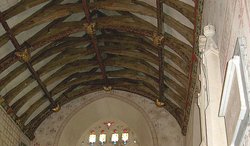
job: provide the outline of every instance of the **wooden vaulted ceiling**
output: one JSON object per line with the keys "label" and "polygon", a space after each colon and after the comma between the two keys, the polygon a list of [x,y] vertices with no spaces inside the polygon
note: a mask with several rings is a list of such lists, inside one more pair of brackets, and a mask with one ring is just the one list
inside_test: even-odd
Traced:
{"label": "wooden vaulted ceiling", "polygon": [[[154,101],[159,101],[176,119],[180,125],[185,136],[195,83],[196,73],[193,69],[195,63],[194,46],[195,42],[196,12],[197,7],[190,5],[191,0],[150,0],[146,1],[140,0],[100,0],[88,1],[38,0],[22,0],[1,13],[0,20],[4,30],[0,38],[0,52],[2,53],[0,63],[0,77],[1,81],[0,88],[1,104],[30,139],[34,139],[34,132],[44,119],[49,116],[58,105],[63,105],[78,97],[110,87],[114,90],[122,90],[141,95]],[[18,17],[24,13],[30,13],[14,25],[10,27],[11,19]],[[178,15],[167,14],[166,9],[170,9]],[[182,23],[182,17],[189,23]],[[27,37],[21,37],[25,32]]]}

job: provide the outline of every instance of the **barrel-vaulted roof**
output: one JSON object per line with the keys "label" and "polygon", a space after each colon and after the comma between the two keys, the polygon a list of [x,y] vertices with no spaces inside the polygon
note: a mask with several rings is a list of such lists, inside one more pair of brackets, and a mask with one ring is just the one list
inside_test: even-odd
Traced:
{"label": "barrel-vaulted roof", "polygon": [[60,107],[74,99],[83,95],[101,90],[121,90],[138,94],[155,101],[157,105],[167,110],[173,115],[180,125],[185,135],[186,128],[195,86],[196,72],[194,68],[197,60],[195,56],[195,48],[198,7],[198,0],[80,0],[1,0],[0,13],[1,26],[0,32],[0,103],[22,129],[29,138],[34,138],[34,132],[43,120]]}

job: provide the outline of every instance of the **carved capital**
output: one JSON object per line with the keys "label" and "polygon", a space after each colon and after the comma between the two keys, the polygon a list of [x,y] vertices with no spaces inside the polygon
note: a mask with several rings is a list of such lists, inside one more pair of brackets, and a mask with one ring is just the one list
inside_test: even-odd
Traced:
{"label": "carved capital", "polygon": [[165,103],[162,102],[158,99],[156,99],[155,103],[157,107],[161,107],[165,106]]}
{"label": "carved capital", "polygon": [[15,52],[15,55],[18,57],[21,62],[27,62],[31,59],[31,55],[29,49],[27,48],[24,50],[19,52]]}
{"label": "carved capital", "polygon": [[207,37],[211,37],[212,38],[215,34],[215,27],[212,25],[208,25],[204,27],[204,35]]}
{"label": "carved capital", "polygon": [[91,36],[95,35],[96,31],[96,23],[92,23],[88,24],[89,23],[84,23],[84,27],[87,34]]}
{"label": "carved capital", "polygon": [[206,49],[204,51],[210,50],[210,49],[215,50],[219,49],[218,48],[216,43],[215,42],[213,37],[214,37],[216,30],[215,32],[215,27],[212,25],[208,25],[204,27],[204,35],[206,38]]}
{"label": "carved capital", "polygon": [[206,43],[207,39],[206,36],[202,35],[200,35],[199,38],[199,50],[200,52],[204,52],[204,51],[206,47]]}
{"label": "carved capital", "polygon": [[157,47],[163,44],[164,40],[164,36],[160,34],[156,33],[155,34],[154,32],[152,37],[154,46],[158,46]]}

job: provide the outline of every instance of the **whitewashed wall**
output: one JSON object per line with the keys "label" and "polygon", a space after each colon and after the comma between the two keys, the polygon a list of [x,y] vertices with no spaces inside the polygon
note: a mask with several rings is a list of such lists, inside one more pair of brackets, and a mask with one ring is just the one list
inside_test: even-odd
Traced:
{"label": "whitewashed wall", "polygon": [[[177,122],[169,112],[164,109],[156,107],[153,101],[148,100],[141,96],[126,92],[120,91],[112,91],[111,95],[113,96],[116,95],[127,99],[134,102],[132,103],[138,105],[146,113],[149,119],[152,124],[154,130],[155,128],[156,135],[154,136],[157,140],[159,146],[166,146],[164,145],[173,146],[184,146],[184,137],[181,133],[181,129]],[[64,121],[71,115],[73,111],[83,104],[88,100],[99,96],[103,97],[103,92],[96,92],[83,97],[77,99],[63,106],[60,112],[53,114],[46,119],[38,128],[35,133],[36,138],[34,139],[33,144],[36,146],[55,146],[54,144],[58,138],[58,136],[60,133],[60,129],[63,125]]]}
{"label": "whitewashed wall", "polygon": [[[245,37],[247,41],[248,68],[248,73],[250,73],[250,69],[249,70],[250,62],[250,0],[204,0],[203,26],[210,24],[214,25],[216,29],[215,40],[219,50],[220,54],[220,61],[222,80],[225,75],[226,67],[228,60],[232,58],[234,51],[235,45],[238,37]],[[250,127],[248,126],[243,142],[245,146],[250,146]],[[250,78],[250,74],[248,75]]]}
{"label": "whitewashed wall", "polygon": [[[203,25],[204,26],[208,25],[206,24],[211,24],[215,26],[216,30],[215,39],[217,44],[220,51],[221,65],[222,76],[224,77],[224,74],[226,69],[226,65],[229,59],[232,57],[237,39],[237,37],[246,37],[247,41],[248,51],[248,56],[250,56],[250,1],[248,0],[205,0],[204,2]],[[250,66],[250,62],[248,60],[248,66]]]}
{"label": "whitewashed wall", "polygon": [[199,108],[197,104],[197,99],[194,99],[192,104],[190,116],[189,121],[187,134],[185,138],[185,146],[199,146],[201,142],[201,132],[200,121],[200,117]]}
{"label": "whitewashed wall", "polygon": [[12,120],[7,114],[1,106],[0,108],[0,146],[20,146],[18,145],[22,142],[29,146],[30,142],[27,137],[26,137]]}

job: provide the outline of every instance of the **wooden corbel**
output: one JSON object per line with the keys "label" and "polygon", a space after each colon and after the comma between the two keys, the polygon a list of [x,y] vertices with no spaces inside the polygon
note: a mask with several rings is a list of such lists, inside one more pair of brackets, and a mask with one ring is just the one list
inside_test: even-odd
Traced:
{"label": "wooden corbel", "polygon": [[161,107],[165,106],[165,103],[162,102],[158,99],[156,99],[155,103],[157,107]]}
{"label": "wooden corbel", "polygon": [[112,86],[103,86],[104,91],[109,92],[112,90]]}
{"label": "wooden corbel", "polygon": [[57,105],[53,107],[52,110],[54,112],[59,112],[61,108],[62,107],[58,104],[55,104]]}
{"label": "wooden corbel", "polygon": [[91,23],[87,24],[89,23],[84,23],[85,32],[89,35],[92,36],[94,36],[96,32],[96,23],[92,22],[94,23]]}
{"label": "wooden corbel", "polygon": [[155,32],[155,34],[154,32],[152,37],[154,46],[158,47],[158,46],[162,45],[164,40],[164,36]]}
{"label": "wooden corbel", "polygon": [[29,62],[30,58],[31,60],[31,55],[29,49],[27,48],[24,50],[19,52],[15,52],[15,54],[19,59],[21,62]]}

